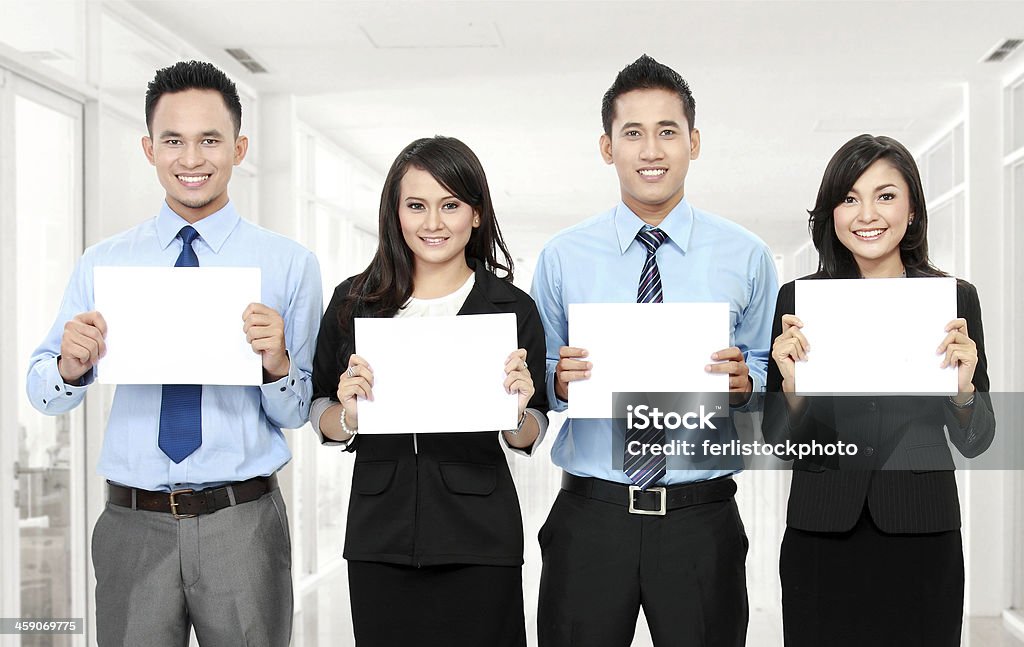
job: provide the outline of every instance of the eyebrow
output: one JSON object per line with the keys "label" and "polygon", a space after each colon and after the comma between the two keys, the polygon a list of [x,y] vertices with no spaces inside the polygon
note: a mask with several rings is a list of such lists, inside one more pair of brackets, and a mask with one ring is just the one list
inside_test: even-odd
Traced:
{"label": "eyebrow", "polygon": [[[872,192],[877,192],[881,191],[885,189],[891,188],[899,190],[899,187],[892,183],[889,183],[877,186]],[[856,193],[855,187],[851,187],[849,191],[851,193]]]}
{"label": "eyebrow", "polygon": [[[682,129],[677,122],[673,120],[660,120],[656,125],[660,127],[674,127],[678,129]],[[620,132],[632,128],[643,128],[642,124],[638,122],[628,122],[621,127]]]}
{"label": "eyebrow", "polygon": [[[159,134],[159,139],[174,138],[183,138],[182,134],[177,132],[165,130]],[[223,138],[223,134],[217,129],[203,131],[200,135],[201,138],[214,137]]]}
{"label": "eyebrow", "polygon": [[[413,200],[417,200],[423,202],[430,202],[426,198],[422,198],[415,196],[407,196],[403,199],[406,201]],[[461,200],[456,196],[452,195],[448,195],[439,199],[443,200]]]}

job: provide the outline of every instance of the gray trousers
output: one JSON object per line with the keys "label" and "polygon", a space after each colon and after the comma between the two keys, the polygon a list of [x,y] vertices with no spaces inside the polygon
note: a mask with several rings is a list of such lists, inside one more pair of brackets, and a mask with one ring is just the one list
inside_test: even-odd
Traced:
{"label": "gray trousers", "polygon": [[255,501],[225,508],[212,514],[178,520],[170,514],[137,510],[108,504],[95,525],[92,541],[92,556],[96,574],[97,636],[100,647],[145,646],[186,647],[192,626],[202,647],[286,647],[290,641],[293,607],[291,575],[291,548],[284,502],[279,488]]}

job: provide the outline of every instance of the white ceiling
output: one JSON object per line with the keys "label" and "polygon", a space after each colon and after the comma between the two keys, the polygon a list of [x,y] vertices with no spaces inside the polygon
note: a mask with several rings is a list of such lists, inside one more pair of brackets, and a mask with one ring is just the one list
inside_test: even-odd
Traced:
{"label": "white ceiling", "polygon": [[977,62],[999,39],[1024,35],[1024,2],[430,2],[338,2],[223,0],[216,2],[141,0],[132,4],[208,53],[242,46],[271,72],[253,76],[237,65],[229,71],[257,91],[295,93],[301,118],[383,174],[401,148],[414,138],[442,133],[463,139],[478,153],[487,169],[501,223],[511,241],[533,252],[555,231],[612,206],[618,195],[615,173],[599,158],[600,99],[619,69],[645,52],[678,70],[690,82],[697,103],[696,124],[702,135],[702,157],[689,168],[688,197],[699,206],[745,224],[778,251],[790,251],[806,240],[806,217],[827,159],[844,141],[861,132],[892,135],[915,150],[962,113],[964,81],[1006,77],[1024,64],[1019,52],[1000,65]]}

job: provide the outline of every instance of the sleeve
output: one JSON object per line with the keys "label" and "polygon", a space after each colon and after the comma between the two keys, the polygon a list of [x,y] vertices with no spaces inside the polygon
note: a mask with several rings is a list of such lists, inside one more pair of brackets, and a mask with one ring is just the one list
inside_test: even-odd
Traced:
{"label": "sleeve", "polygon": [[973,383],[976,389],[975,402],[970,422],[966,428],[962,428],[949,403],[944,406],[945,425],[951,441],[961,454],[968,458],[976,457],[988,449],[994,439],[995,429],[995,421],[991,397],[989,393],[990,388],[980,302],[976,288],[968,282],[958,280],[957,293],[958,299],[958,316],[966,319],[969,337],[977,344],[978,362],[973,379]]}
{"label": "sleeve", "polygon": [[[343,305],[351,283],[351,278],[337,286],[321,320],[317,338],[312,370],[313,396],[316,408],[316,420],[310,417],[323,445],[341,444],[324,437],[320,431],[319,418],[328,407],[338,403],[337,396],[338,383],[341,373],[342,359],[346,362],[353,346],[350,334],[343,333],[339,324],[338,314]],[[347,449],[353,450],[358,443],[358,435],[354,440],[347,444]]]}
{"label": "sleeve", "polygon": [[[527,350],[527,365],[534,380],[535,393],[528,404],[526,412],[534,417],[538,424],[540,431],[537,438],[529,448],[515,448],[505,444],[511,451],[528,457],[542,444],[548,425],[546,413],[549,409],[548,401],[549,395],[546,385],[548,380],[544,329],[535,302],[523,292],[520,297],[522,304],[516,309],[520,311],[525,310],[525,314],[519,314],[518,337],[519,346]],[[537,384],[537,378],[544,379],[543,383]],[[500,437],[504,440],[504,434],[499,434]]]}
{"label": "sleeve", "polygon": [[290,362],[289,373],[281,379],[261,385],[261,403],[268,420],[280,428],[299,428],[307,422],[312,400],[312,363],[316,332],[316,325],[322,310],[322,291],[319,267],[315,257],[311,252],[306,251],[297,279],[289,290],[290,300],[282,316],[285,328],[285,342]]}
{"label": "sleeve", "polygon": [[561,293],[562,281],[561,269],[557,254],[549,245],[542,250],[536,266],[531,292],[537,308],[544,333],[546,354],[545,373],[545,389],[551,410],[560,412],[567,409],[567,402],[560,400],[555,394],[555,368],[559,359],[559,352],[561,347],[568,345],[567,317]]}
{"label": "sleeve", "polygon": [[81,403],[89,385],[95,380],[96,370],[91,370],[82,377],[80,385],[70,385],[65,383],[59,373],[58,362],[64,325],[76,315],[93,309],[92,263],[84,255],[76,266],[69,280],[57,315],[47,335],[31,356],[26,378],[26,390],[29,401],[36,410],[48,415],[58,415],[71,410]]}
{"label": "sleeve", "polygon": [[762,245],[757,253],[753,256],[748,272],[750,283],[750,296],[733,333],[733,344],[742,351],[752,383],[752,396],[740,410],[758,409],[760,400],[759,395],[765,391],[768,358],[772,342],[772,316],[779,287],[773,259],[767,248]]}

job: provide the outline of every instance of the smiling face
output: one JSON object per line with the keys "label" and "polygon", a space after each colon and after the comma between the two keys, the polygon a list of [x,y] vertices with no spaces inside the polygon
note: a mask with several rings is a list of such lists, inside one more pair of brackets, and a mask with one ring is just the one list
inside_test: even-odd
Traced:
{"label": "smiling face", "polygon": [[622,200],[630,209],[648,224],[657,225],[684,197],[684,184],[690,161],[698,158],[700,147],[699,133],[696,129],[690,130],[679,95],[664,89],[639,89],[622,94],[616,100],[614,117],[610,135],[601,135],[600,145],[603,158],[609,164],[614,164],[619,180]]}
{"label": "smiling face", "polygon": [[839,205],[833,211],[835,231],[838,239],[852,254],[863,277],[899,277],[904,270],[900,254],[899,246],[913,217],[913,212],[908,185],[902,174],[887,160],[879,159],[864,171]]}
{"label": "smiling face", "polygon": [[166,201],[169,207],[188,222],[194,223],[224,207],[228,201],[227,187],[233,167],[241,163],[247,149],[247,137],[236,137],[231,115],[221,95],[217,91],[192,89],[163,95],[156,105],[151,122],[151,136],[144,137],[142,141],[144,151],[151,164],[156,167],[158,178],[166,193]]}
{"label": "smiling face", "polygon": [[399,219],[404,240],[413,254],[415,272],[420,273],[425,270],[445,270],[455,268],[468,268],[465,257],[465,249],[474,228],[479,227],[480,219],[473,207],[457,197],[438,183],[430,173],[411,165],[400,182],[400,194],[398,207]]}

